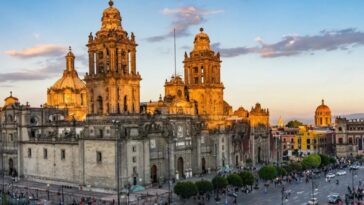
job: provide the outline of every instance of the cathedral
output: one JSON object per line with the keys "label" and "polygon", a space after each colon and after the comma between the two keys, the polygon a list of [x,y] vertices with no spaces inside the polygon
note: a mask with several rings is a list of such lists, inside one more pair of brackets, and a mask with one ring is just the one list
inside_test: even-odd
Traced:
{"label": "cathedral", "polygon": [[224,86],[221,80],[222,62],[220,55],[211,48],[209,35],[202,29],[195,35],[193,49],[184,56],[184,76],[174,75],[164,83],[165,93],[157,101],[140,102],[140,87],[141,75],[137,70],[136,39],[134,33],[128,33],[122,26],[122,20],[120,12],[110,0],[108,8],[103,11],[100,30],[93,34],[88,35],[87,43],[89,62],[89,70],[81,81],[74,64],[76,59],[70,48],[66,56],[66,65],[62,77],[47,90],[47,102],[39,108],[31,107],[27,102],[24,106],[12,93],[6,99],[0,113],[0,133],[4,149],[3,164],[7,174],[21,177],[31,180],[77,187],[81,185],[90,189],[115,190],[118,184],[124,187],[130,185],[147,185],[165,182],[170,179],[181,179],[230,167],[243,167],[250,159],[254,164],[268,162],[273,158],[270,152],[271,138],[269,119],[269,110],[264,108],[258,103],[249,111],[242,107],[235,111],[224,99]]}

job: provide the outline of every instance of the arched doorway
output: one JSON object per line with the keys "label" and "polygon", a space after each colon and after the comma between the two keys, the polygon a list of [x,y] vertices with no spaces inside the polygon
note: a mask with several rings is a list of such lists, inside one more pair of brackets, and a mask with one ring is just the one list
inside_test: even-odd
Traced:
{"label": "arched doorway", "polygon": [[9,168],[9,175],[13,177],[17,177],[17,172],[15,168],[14,167],[14,163],[12,158],[10,158],[8,162]]}
{"label": "arched doorway", "polygon": [[177,169],[180,176],[182,177],[186,176],[184,174],[184,162],[182,157],[179,157],[178,160],[177,165]]}
{"label": "arched doorway", "polygon": [[258,163],[262,162],[261,161],[261,147],[258,147]]}
{"label": "arched doorway", "polygon": [[204,157],[201,159],[202,171],[202,173],[205,174],[207,172],[206,167],[206,161]]}
{"label": "arched doorway", "polygon": [[157,166],[156,165],[152,165],[151,170],[151,182],[153,183],[157,183],[158,182],[157,178],[158,180],[157,175]]}

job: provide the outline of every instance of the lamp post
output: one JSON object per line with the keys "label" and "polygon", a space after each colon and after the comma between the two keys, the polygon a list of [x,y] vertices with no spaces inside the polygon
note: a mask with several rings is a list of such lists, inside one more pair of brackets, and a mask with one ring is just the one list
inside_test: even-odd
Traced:
{"label": "lamp post", "polygon": [[353,169],[351,170],[352,176],[352,186],[353,200],[354,204],[355,202],[355,188],[354,177],[356,176],[357,172],[357,170]]}
{"label": "lamp post", "polygon": [[116,146],[116,176],[117,188],[116,186],[117,192],[117,203],[118,205],[122,204],[120,202],[120,142],[119,125],[119,121],[115,120],[112,120],[112,122],[115,128]]}

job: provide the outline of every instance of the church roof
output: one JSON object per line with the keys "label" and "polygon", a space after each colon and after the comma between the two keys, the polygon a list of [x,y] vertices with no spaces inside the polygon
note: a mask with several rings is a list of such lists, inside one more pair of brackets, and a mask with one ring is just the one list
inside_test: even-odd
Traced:
{"label": "church roof", "polygon": [[319,112],[331,112],[330,108],[326,105],[325,104],[323,98],[322,101],[321,105],[319,105],[316,109],[316,113]]}

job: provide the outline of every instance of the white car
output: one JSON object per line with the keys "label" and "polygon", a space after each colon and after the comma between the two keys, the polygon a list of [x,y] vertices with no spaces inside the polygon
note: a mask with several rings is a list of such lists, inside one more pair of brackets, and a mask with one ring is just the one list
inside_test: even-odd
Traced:
{"label": "white car", "polygon": [[316,198],[312,198],[308,201],[307,205],[318,205],[318,199]]}
{"label": "white car", "polygon": [[326,176],[326,178],[330,178],[328,179],[333,178],[336,176],[334,173],[333,173],[328,173]]}
{"label": "white car", "polygon": [[345,175],[347,174],[345,170],[340,170],[336,172],[336,175],[340,176]]}

